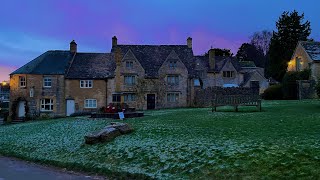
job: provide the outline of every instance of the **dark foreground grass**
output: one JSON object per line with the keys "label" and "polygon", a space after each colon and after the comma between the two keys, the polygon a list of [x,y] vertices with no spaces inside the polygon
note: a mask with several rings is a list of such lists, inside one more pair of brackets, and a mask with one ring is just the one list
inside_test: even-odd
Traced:
{"label": "dark foreground grass", "polygon": [[94,120],[83,118],[69,118],[57,120],[47,120],[15,125],[0,126],[0,154],[16,157],[42,163],[78,170],[103,174],[113,177],[131,178],[187,179],[237,178],[254,179],[261,178],[265,179],[284,178],[309,178],[315,179],[320,178],[320,101],[268,101],[263,103],[263,112],[256,112],[255,107],[241,107],[239,112],[232,112],[233,108],[220,108],[218,112],[213,113],[208,109],[178,109],[151,111],[146,112],[146,116],[141,118],[125,120],[135,128],[135,132],[118,138],[112,142],[98,145],[85,145],[83,136],[89,132],[100,129],[113,120]]}

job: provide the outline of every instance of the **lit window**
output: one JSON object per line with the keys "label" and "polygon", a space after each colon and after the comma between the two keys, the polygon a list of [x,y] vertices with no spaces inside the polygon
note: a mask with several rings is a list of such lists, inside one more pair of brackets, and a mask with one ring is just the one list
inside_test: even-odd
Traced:
{"label": "lit window", "polygon": [[179,93],[167,93],[167,102],[178,102],[179,98]]}
{"label": "lit window", "polygon": [[125,94],[124,97],[124,101],[126,102],[130,102],[135,101],[136,97],[136,95],[132,93],[128,93],[130,94]]}
{"label": "lit window", "polygon": [[97,108],[97,100],[95,99],[86,99],[85,102],[85,108]]}
{"label": "lit window", "polygon": [[24,76],[19,76],[19,83],[20,87],[26,87],[26,77]]}
{"label": "lit window", "polygon": [[131,75],[127,75],[129,76],[124,76],[124,81],[125,85],[134,85],[135,83],[135,76]]}
{"label": "lit window", "polygon": [[43,80],[43,87],[51,87],[52,86],[52,82],[51,77],[44,77]]}
{"label": "lit window", "polygon": [[41,103],[40,110],[43,111],[53,111],[53,100],[51,99],[41,99]]}
{"label": "lit window", "polygon": [[171,69],[175,69],[177,66],[177,62],[175,61],[169,61],[169,68]]}
{"label": "lit window", "polygon": [[126,68],[130,69],[133,68],[133,61],[126,61]]}
{"label": "lit window", "polygon": [[93,86],[93,81],[91,80],[80,80],[80,88],[92,88]]}
{"label": "lit window", "polygon": [[234,77],[234,71],[223,71],[223,77],[231,78]]}
{"label": "lit window", "polygon": [[119,94],[113,94],[112,97],[112,101],[115,102],[121,102],[121,95]]}
{"label": "lit window", "polygon": [[177,75],[168,75],[167,78],[167,83],[170,85],[178,85],[179,83],[179,76]]}

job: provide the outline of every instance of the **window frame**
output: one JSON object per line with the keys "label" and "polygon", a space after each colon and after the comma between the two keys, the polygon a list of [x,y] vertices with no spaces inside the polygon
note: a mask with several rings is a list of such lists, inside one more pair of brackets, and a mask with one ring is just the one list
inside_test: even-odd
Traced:
{"label": "window frame", "polygon": [[121,102],[121,94],[112,94],[112,102],[117,103],[117,102]]}
{"label": "window frame", "polygon": [[[53,99],[47,98],[43,98],[45,99],[41,99],[40,102],[40,111],[43,112],[51,112],[53,111],[53,107],[54,103]],[[46,106],[49,106],[49,108],[47,111]],[[49,100],[49,102],[46,102],[46,100]]]}
{"label": "window frame", "polygon": [[135,102],[136,100],[136,94],[134,93],[125,93],[124,96],[124,102]]}
{"label": "window frame", "polygon": [[179,75],[167,75],[167,79],[165,80],[167,80],[167,84],[170,85],[179,85],[180,80]]}
{"label": "window frame", "polygon": [[[96,109],[97,107],[97,99],[85,99],[84,102],[84,108],[89,109]],[[90,105],[96,105],[94,106],[88,106]],[[95,102],[95,104],[92,103]]]}
{"label": "window frame", "polygon": [[[47,76],[43,77],[43,87],[46,88],[51,88],[52,86],[52,78],[50,77],[45,77]],[[46,83],[50,83],[50,86],[46,85]],[[46,81],[46,80],[50,80],[51,81]]]}
{"label": "window frame", "polygon": [[126,61],[126,68],[129,69],[133,69],[133,61]]}
{"label": "window frame", "polygon": [[[26,87],[26,76],[19,76],[19,87],[24,88]],[[22,85],[23,82],[24,85]],[[22,81],[22,79],[23,79],[23,80]]]}
{"label": "window frame", "polygon": [[[124,84],[128,86],[132,86],[136,84],[136,76],[134,75],[125,75],[124,78]],[[131,77],[131,83],[128,83],[128,81]]]}
{"label": "window frame", "polygon": [[171,92],[169,93],[167,93],[167,102],[174,103],[180,102],[179,101],[180,96],[179,93]]}
{"label": "window frame", "polygon": [[172,69],[176,69],[177,67],[177,61],[175,60],[169,60],[169,68]]}
{"label": "window frame", "polygon": [[226,78],[234,78],[235,76],[235,75],[234,71],[223,71],[223,77]]}
{"label": "window frame", "polygon": [[80,88],[93,88],[93,80],[80,80]]}

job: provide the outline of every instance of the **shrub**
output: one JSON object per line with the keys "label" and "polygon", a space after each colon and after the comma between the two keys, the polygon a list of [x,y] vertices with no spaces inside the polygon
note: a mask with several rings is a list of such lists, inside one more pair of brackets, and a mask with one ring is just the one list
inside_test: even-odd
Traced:
{"label": "shrub", "polygon": [[266,89],[262,95],[262,98],[266,100],[279,100],[283,99],[283,95],[282,86],[281,84],[276,84],[278,85],[273,85]]}
{"label": "shrub", "polygon": [[311,70],[307,69],[299,72],[287,72],[283,78],[282,84],[283,86],[283,98],[286,99],[296,99],[298,98],[297,95],[298,94],[297,89],[297,80],[309,80]]}
{"label": "shrub", "polygon": [[318,81],[315,88],[316,88],[316,92],[318,96],[319,99],[320,97],[320,79],[318,79]]}

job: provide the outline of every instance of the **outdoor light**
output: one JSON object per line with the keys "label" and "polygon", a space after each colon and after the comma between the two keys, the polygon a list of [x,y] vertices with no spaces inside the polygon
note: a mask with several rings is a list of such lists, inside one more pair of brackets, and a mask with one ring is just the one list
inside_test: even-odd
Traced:
{"label": "outdoor light", "polygon": [[6,86],[7,84],[6,80],[5,82],[4,80],[2,83],[3,86]]}

